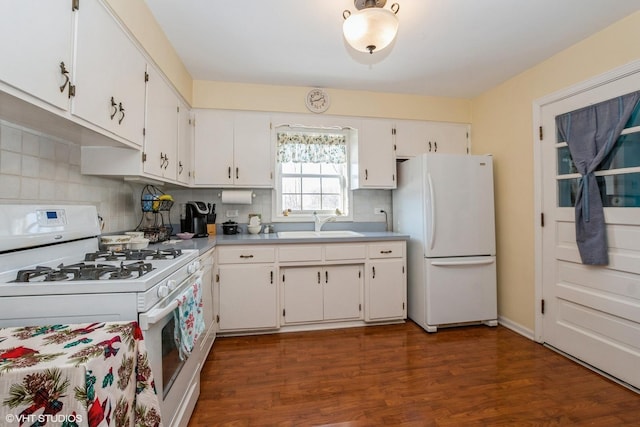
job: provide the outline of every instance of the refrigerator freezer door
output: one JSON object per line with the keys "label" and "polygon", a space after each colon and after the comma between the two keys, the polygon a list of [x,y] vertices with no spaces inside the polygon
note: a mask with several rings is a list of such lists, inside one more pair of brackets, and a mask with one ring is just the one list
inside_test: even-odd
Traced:
{"label": "refrigerator freezer door", "polygon": [[495,230],[492,156],[470,156],[434,154],[423,156],[423,176],[412,179],[423,179],[426,184],[422,187],[424,192],[425,257],[445,257],[487,255],[495,255]]}
{"label": "refrigerator freezer door", "polygon": [[441,325],[471,322],[487,322],[493,326],[497,318],[496,263],[495,255],[487,257],[473,257],[425,259],[426,297],[426,329],[434,331],[437,326]]}

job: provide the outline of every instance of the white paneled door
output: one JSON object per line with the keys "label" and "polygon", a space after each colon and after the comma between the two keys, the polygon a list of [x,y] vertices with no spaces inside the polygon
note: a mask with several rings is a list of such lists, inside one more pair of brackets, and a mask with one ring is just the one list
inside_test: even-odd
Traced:
{"label": "white paneled door", "polygon": [[607,82],[601,82],[595,86],[542,106],[540,112],[543,135],[540,148],[541,205],[544,221],[541,234],[542,300],[542,341],[636,388],[640,388],[640,118],[633,116],[606,164],[596,172],[604,205],[608,242],[609,266],[582,265],[576,242],[573,204],[580,176],[575,172],[567,144],[558,140],[555,122],[556,116],[640,89],[640,73],[636,72]]}

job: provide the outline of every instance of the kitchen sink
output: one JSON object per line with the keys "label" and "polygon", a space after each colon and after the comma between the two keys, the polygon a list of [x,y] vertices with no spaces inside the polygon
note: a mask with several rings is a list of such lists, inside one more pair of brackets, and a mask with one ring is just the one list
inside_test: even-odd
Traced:
{"label": "kitchen sink", "polygon": [[277,234],[279,238],[335,238],[358,237],[363,236],[363,234],[356,232],[348,230],[329,230],[327,231],[286,231],[278,232]]}

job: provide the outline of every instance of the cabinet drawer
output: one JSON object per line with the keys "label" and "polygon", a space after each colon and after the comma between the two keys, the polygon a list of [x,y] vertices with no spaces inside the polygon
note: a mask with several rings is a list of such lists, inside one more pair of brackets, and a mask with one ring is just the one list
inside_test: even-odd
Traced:
{"label": "cabinet drawer", "polygon": [[275,262],[275,247],[234,246],[232,247],[222,247],[218,248],[218,262],[221,264],[256,263],[268,263]]}
{"label": "cabinet drawer", "polygon": [[351,260],[362,259],[366,258],[366,246],[363,244],[329,244],[325,246],[325,256],[326,260]]}
{"label": "cabinet drawer", "polygon": [[322,245],[299,245],[283,246],[285,245],[279,247],[279,261],[283,262],[306,261],[320,261],[322,258]]}
{"label": "cabinet drawer", "polygon": [[373,243],[368,245],[368,257],[372,259],[383,258],[395,258],[404,256],[405,248],[405,241],[390,241],[388,242],[383,242]]}

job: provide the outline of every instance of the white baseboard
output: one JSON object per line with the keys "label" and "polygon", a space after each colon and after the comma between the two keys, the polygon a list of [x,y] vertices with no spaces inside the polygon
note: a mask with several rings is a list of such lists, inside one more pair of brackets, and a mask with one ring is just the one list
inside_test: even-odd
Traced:
{"label": "white baseboard", "polygon": [[531,340],[535,340],[535,336],[534,331],[521,325],[520,324],[502,316],[498,316],[498,323],[503,326]]}

